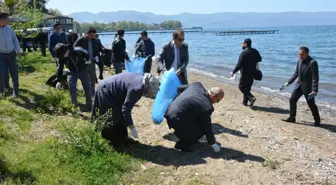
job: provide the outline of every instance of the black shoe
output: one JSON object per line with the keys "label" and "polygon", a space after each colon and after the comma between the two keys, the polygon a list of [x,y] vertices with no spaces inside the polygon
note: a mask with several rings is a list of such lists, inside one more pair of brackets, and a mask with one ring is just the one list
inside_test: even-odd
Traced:
{"label": "black shoe", "polygon": [[249,99],[250,103],[250,107],[253,107],[254,103],[255,103],[256,99],[255,97],[252,97]]}
{"label": "black shoe", "polygon": [[127,146],[139,144],[139,141],[137,141],[131,138],[127,137],[126,137],[123,142],[124,145]]}
{"label": "black shoe", "polygon": [[314,124],[312,124],[316,127],[318,127],[322,124],[319,122],[314,122]]}
{"label": "black shoe", "polygon": [[100,74],[99,79],[102,80],[104,79],[102,74],[101,76]]}
{"label": "black shoe", "polygon": [[246,102],[241,103],[245,106],[248,106],[248,103]]}
{"label": "black shoe", "polygon": [[188,147],[184,146],[179,140],[178,143],[177,141],[174,147],[175,149],[180,150],[183,152],[193,152],[193,150]]}
{"label": "black shoe", "polygon": [[295,123],[296,122],[295,118],[290,117],[286,119],[281,119],[282,121],[291,123]]}

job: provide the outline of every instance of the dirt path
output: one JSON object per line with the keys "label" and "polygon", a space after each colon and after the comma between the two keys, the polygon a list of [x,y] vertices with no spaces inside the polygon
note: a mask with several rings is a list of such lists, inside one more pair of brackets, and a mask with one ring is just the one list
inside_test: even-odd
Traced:
{"label": "dirt path", "polygon": [[[190,179],[196,179],[197,183],[202,184],[272,184],[276,185],[283,184],[336,184],[336,130],[335,117],[323,112],[321,114],[323,126],[318,128],[310,126],[308,122],[313,120],[307,104],[299,105],[297,120],[298,124],[283,123],[280,119],[288,116],[288,102],[278,98],[257,93],[256,111],[241,105],[242,96],[237,87],[217,82],[209,79],[194,75],[190,75],[190,81],[200,81],[208,87],[221,85],[225,91],[225,99],[215,106],[215,111],[212,117],[213,127],[217,140],[223,146],[220,154],[214,154],[204,139],[201,143],[195,146],[195,151],[191,153],[178,152],[173,149],[175,138],[164,121],[161,125],[154,125],[151,120],[151,108],[153,100],[142,98],[133,111],[134,122],[138,129],[141,145],[131,149],[131,155],[151,161],[143,166],[145,170],[132,176],[134,182],[144,183],[142,177],[151,174],[153,179],[146,184],[188,184]],[[152,167],[154,171],[148,173]]]}

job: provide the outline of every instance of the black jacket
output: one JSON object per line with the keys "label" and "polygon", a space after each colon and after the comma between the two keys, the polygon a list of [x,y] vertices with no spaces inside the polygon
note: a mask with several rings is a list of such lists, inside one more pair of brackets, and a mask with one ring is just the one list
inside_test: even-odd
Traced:
{"label": "black jacket", "polygon": [[112,45],[112,63],[119,63],[124,62],[125,58],[127,60],[129,59],[128,55],[126,51],[126,42],[123,38],[117,37],[113,40]]}
{"label": "black jacket", "polygon": [[36,39],[40,45],[44,45],[45,48],[45,45],[48,41],[48,34],[44,32],[40,31],[37,36]]}
{"label": "black jacket", "polygon": [[257,49],[251,48],[246,48],[245,50],[241,52],[238,62],[234,70],[233,69],[233,74],[234,74],[240,70],[241,70],[242,77],[243,76],[254,76],[256,72],[256,67],[258,63],[262,61],[260,54]]}
{"label": "black jacket", "polygon": [[[89,39],[85,36],[80,37],[74,44],[74,47],[81,47],[86,50],[87,50],[88,54],[89,52],[88,48],[89,42],[88,44]],[[94,59],[97,56],[99,56],[99,52],[97,44],[95,39],[92,39],[93,56]]]}
{"label": "black jacket", "polygon": [[141,56],[139,57],[144,57],[144,58],[150,55],[153,57],[155,54],[155,46],[151,39],[147,39],[149,40],[141,40],[137,45],[135,52],[135,54]]}
{"label": "black jacket", "polygon": [[72,47],[76,41],[77,41],[78,37],[77,33],[69,33],[68,36],[68,45],[69,43]]}
{"label": "black jacket", "polygon": [[59,82],[63,81],[62,80],[64,65],[70,70],[70,72],[76,73],[81,72],[87,70],[87,61],[89,60],[89,56],[87,52],[85,51],[76,51],[76,49],[75,49],[71,51],[70,52],[69,56],[65,58],[63,57],[58,59],[58,66],[56,74],[57,76],[57,81]]}
{"label": "black jacket", "polygon": [[302,92],[307,95],[308,94],[309,94],[313,91],[318,92],[319,74],[318,65],[316,61],[311,57],[310,56],[305,60],[303,61],[299,60],[297,64],[295,72],[288,82],[289,84],[293,83],[298,77],[298,80],[295,89],[301,88]]}
{"label": "black jacket", "polygon": [[215,138],[212,129],[211,120],[211,116],[214,110],[212,103],[208,92],[200,82],[196,82],[188,85],[180,86],[178,89],[178,95],[169,106],[166,112],[165,117],[167,120],[170,129],[171,128],[183,129],[184,133],[188,133],[190,138],[197,138],[197,136],[201,136],[205,135],[207,139],[209,145],[215,144]]}

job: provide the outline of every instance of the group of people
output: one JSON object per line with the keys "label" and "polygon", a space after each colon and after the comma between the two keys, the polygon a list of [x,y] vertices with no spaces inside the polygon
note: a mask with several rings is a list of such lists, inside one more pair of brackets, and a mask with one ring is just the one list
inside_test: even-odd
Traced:
{"label": "group of people", "polygon": [[[68,71],[66,76],[70,91],[72,103],[77,107],[77,80],[81,80],[85,94],[87,110],[91,111],[92,122],[102,122],[101,136],[107,139],[117,151],[122,151],[124,146],[138,143],[138,132],[131,116],[132,109],[142,96],[155,99],[160,87],[160,81],[158,77],[150,74],[151,62],[148,68],[141,74],[122,72],[122,66],[125,60],[130,60],[126,51],[126,42],[123,38],[125,34],[125,30],[118,30],[112,44],[112,55],[111,60],[116,74],[104,80],[95,89],[96,75],[95,64],[100,62],[99,53],[103,47],[94,28],[89,28],[84,36],[78,38],[72,37],[66,43],[62,42],[59,32],[61,25],[55,23],[54,32],[49,37],[49,49],[56,62],[57,70],[57,81],[56,88],[60,90],[64,77],[65,65]],[[176,30],[172,36],[172,40],[164,46],[157,58],[157,67],[156,71],[158,76],[162,75],[166,70],[174,69],[182,84],[177,90],[177,96],[168,107],[164,116],[166,118],[169,129],[174,129],[174,134],[180,139],[175,145],[176,149],[187,152],[191,150],[191,146],[196,143],[201,137],[206,136],[208,143],[216,153],[220,151],[220,145],[216,142],[211,125],[211,115],[214,110],[213,104],[220,102],[224,97],[224,92],[222,88],[218,87],[207,89],[199,82],[189,83],[187,76],[187,68],[189,61],[188,45],[184,42],[185,38],[183,30]],[[320,124],[320,117],[314,99],[318,91],[318,64],[309,54],[309,48],[301,47],[299,51],[299,60],[293,77],[284,85],[287,86],[299,78],[297,85],[290,99],[290,117],[284,121],[295,122],[296,110],[296,102],[304,94],[314,115],[316,127]],[[13,81],[14,87],[13,96],[18,97],[18,76],[15,55],[21,53],[20,46],[14,32],[8,25],[8,14],[0,13],[0,93],[4,93],[5,77],[8,69]],[[252,107],[257,99],[250,92],[258,70],[258,64],[262,59],[258,51],[252,47],[252,39],[245,39],[243,43],[243,49],[236,66],[231,75],[232,77],[236,72],[241,71],[239,88],[243,94],[243,105]],[[155,55],[154,42],[148,38],[148,33],[143,31],[136,45],[136,55],[150,58]],[[128,136],[127,127],[130,131],[132,138]]]}

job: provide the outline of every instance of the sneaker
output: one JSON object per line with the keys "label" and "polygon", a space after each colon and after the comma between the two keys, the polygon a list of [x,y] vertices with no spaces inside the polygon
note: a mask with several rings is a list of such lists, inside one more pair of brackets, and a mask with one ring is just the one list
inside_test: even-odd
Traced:
{"label": "sneaker", "polygon": [[295,118],[290,117],[286,119],[282,119],[282,121],[291,123],[295,123],[296,122]]}
{"label": "sneaker", "polygon": [[252,97],[249,99],[250,103],[250,107],[253,107],[254,103],[255,103],[256,99],[255,97]]}

